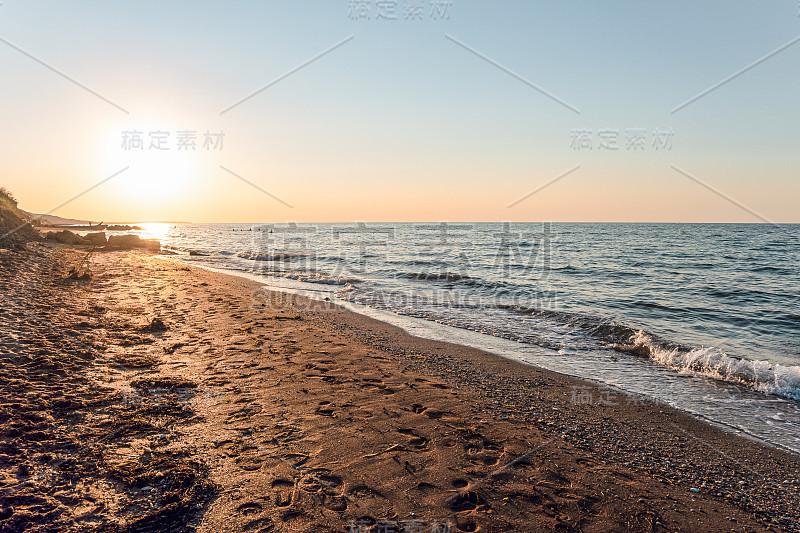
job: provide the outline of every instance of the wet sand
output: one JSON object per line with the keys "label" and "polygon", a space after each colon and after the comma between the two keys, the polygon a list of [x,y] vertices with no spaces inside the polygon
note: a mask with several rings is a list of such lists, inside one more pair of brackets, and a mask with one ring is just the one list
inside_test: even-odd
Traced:
{"label": "wet sand", "polygon": [[343,310],[335,305],[269,291],[255,282],[189,267],[143,252],[86,253],[42,244],[29,244],[27,250],[0,251],[2,295],[0,402],[0,531],[199,531],[204,532],[483,531],[775,531],[800,529],[800,462],[797,457],[727,433],[668,408],[468,348],[413,338],[396,328]]}

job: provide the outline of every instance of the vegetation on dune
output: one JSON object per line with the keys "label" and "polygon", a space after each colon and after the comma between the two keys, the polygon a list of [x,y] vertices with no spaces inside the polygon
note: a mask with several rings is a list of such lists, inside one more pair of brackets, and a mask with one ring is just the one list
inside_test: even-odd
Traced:
{"label": "vegetation on dune", "polygon": [[8,189],[4,187],[0,186],[0,206],[6,207],[6,208],[16,212],[18,209],[18,201]]}
{"label": "vegetation on dune", "polygon": [[33,240],[40,240],[41,236],[32,227],[28,221],[28,216],[18,208],[18,201],[8,189],[4,187],[0,187],[0,249],[6,245],[18,245]]}

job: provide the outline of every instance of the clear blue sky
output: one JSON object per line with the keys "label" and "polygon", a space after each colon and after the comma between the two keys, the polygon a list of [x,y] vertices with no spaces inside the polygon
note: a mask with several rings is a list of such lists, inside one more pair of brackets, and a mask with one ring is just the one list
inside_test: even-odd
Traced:
{"label": "clear blue sky", "polygon": [[[233,2],[106,2],[3,0],[0,11],[0,135],[0,183],[15,192],[24,208],[43,213],[128,166],[126,171],[57,210],[55,214],[100,220],[282,221],[427,220],[683,221],[800,222],[800,104],[800,42],[793,44],[674,113],[676,107],[800,36],[797,1],[549,2],[451,0],[446,18],[432,16],[432,0],[424,0],[423,20],[406,20],[404,11],[411,0],[394,1],[396,20],[377,19],[378,0],[370,1],[370,20],[354,20],[349,0]],[[352,39],[224,114],[220,112],[352,35]],[[176,149],[178,130],[197,131],[196,151]],[[122,145],[125,131],[143,131],[145,150],[124,149]],[[169,131],[168,151],[149,150],[149,132]],[[626,149],[626,133],[644,129],[645,149]],[[203,149],[205,130],[225,133],[222,148]],[[617,151],[600,148],[600,130],[616,130]],[[655,129],[672,132],[670,149],[653,147]],[[588,130],[592,150],[571,145],[578,129]],[[515,202],[573,168],[570,174],[510,207]],[[550,94],[551,98],[501,69],[498,64]],[[124,112],[90,92],[87,88],[129,112]],[[12,45],[60,72],[54,72]]]}

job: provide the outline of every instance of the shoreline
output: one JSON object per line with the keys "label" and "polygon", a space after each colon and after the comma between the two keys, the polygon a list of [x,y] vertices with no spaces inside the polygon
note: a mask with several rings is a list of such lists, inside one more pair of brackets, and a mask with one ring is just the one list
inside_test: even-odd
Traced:
{"label": "shoreline", "polygon": [[[402,316],[402,320],[398,320],[393,312],[386,310],[376,310],[353,302],[331,299],[330,303],[339,307],[344,311],[364,317],[370,322],[385,324],[398,329],[411,338],[427,342],[450,343],[437,337],[443,337],[449,328],[462,339],[451,343],[472,350],[508,360],[523,367],[534,367],[604,390],[611,390],[618,396],[629,398],[638,398],[637,402],[648,402],[675,410],[694,419],[721,429],[732,435],[751,440],[755,442],[795,456],[800,456],[800,451],[775,441],[748,431],[742,427],[706,416],[701,413],[674,406],[656,397],[627,391],[621,387],[584,377],[541,366],[531,361],[527,361],[515,355],[504,355],[502,346],[483,348],[469,342],[465,335],[481,335],[472,331],[419,318]],[[321,302],[326,301],[321,297],[313,297],[306,294],[315,292],[314,289],[276,286],[267,283],[257,275],[198,264],[187,263],[176,258],[168,257],[178,265],[185,265],[225,276],[230,276],[254,282],[263,286],[266,290],[294,296],[303,301]],[[425,325],[423,334],[415,334],[404,327],[403,322],[407,325],[420,323]],[[515,342],[506,339],[492,337],[496,344],[507,343],[513,350]],[[769,394],[746,388],[746,393],[770,398]],[[704,379],[728,385],[727,381],[704,375]],[[327,295],[327,291],[317,289],[316,292]],[[792,401],[776,395],[775,399]],[[549,349],[536,347],[544,353]],[[645,364],[657,364],[645,360]],[[678,370],[668,367],[663,367],[673,371]],[[442,331],[431,331],[435,329]]]}
{"label": "shoreline", "polygon": [[[108,390],[107,405],[83,406],[88,419],[103,417],[92,409],[115,409],[117,414],[166,402],[171,412],[154,411],[159,423],[118,442],[103,441],[104,457],[125,456],[134,466],[106,458],[111,470],[152,465],[152,456],[181,458],[194,476],[189,492],[199,507],[187,506],[181,531],[345,531],[359,520],[372,532],[381,520],[408,528],[411,521],[451,523],[451,531],[532,531],[546,529],[597,531],[709,530],[732,531],[800,530],[800,458],[730,433],[672,408],[629,397],[599,386],[471,348],[413,337],[396,327],[324,302],[267,290],[263,284],[138,252],[109,252],[91,257],[92,280],[61,296],[89,310],[84,329],[95,334],[91,380]],[[130,501],[156,515],[169,493],[166,475],[149,477],[147,487],[115,478],[118,505],[94,512],[95,523],[115,522],[124,530],[147,513],[132,510]],[[7,479],[15,466],[8,457],[2,463]],[[215,486],[213,497],[204,496],[209,483]]]}

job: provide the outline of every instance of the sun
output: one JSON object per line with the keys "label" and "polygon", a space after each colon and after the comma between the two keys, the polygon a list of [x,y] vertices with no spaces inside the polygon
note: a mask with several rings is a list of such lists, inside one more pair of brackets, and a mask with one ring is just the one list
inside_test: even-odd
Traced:
{"label": "sun", "polygon": [[196,154],[189,151],[159,151],[145,150],[137,153],[131,153],[127,164],[129,167],[120,183],[123,187],[125,193],[131,200],[159,202],[174,200],[187,194],[196,175]]}
{"label": "sun", "polygon": [[[174,136],[177,129],[162,125],[158,127],[126,126],[122,128],[122,133],[115,132],[106,138],[105,162],[108,168],[127,169],[116,178],[113,186],[115,194],[130,203],[151,206],[169,204],[185,197],[196,189],[196,182],[198,175],[198,147],[183,149],[177,145]],[[167,132],[170,136],[163,143],[155,142],[150,133],[157,131]]]}

